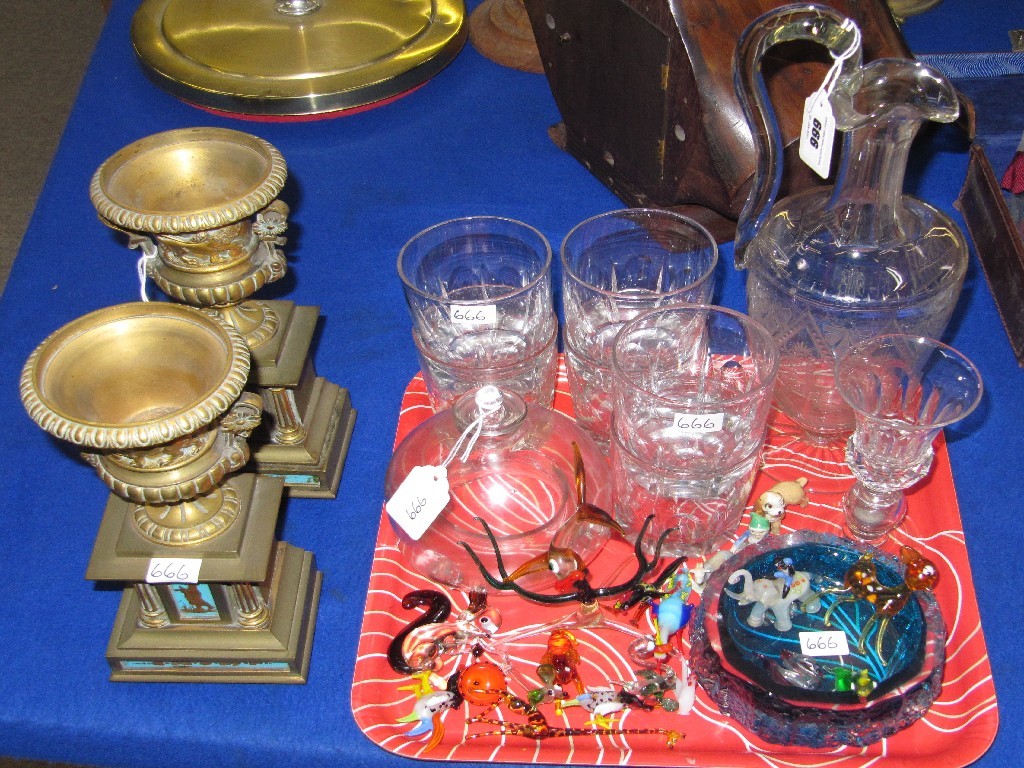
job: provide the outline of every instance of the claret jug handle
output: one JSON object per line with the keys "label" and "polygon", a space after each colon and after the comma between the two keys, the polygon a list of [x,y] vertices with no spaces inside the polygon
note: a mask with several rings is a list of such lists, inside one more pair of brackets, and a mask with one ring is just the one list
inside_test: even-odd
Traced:
{"label": "claret jug handle", "polygon": [[814,4],[797,4],[773,9],[752,22],[739,38],[733,64],[735,88],[753,137],[756,161],[751,191],[739,217],[734,252],[737,269],[746,266],[746,250],[769,215],[774,204],[781,184],[783,142],[777,118],[770,101],[762,70],[762,62],[768,50],[778,44],[801,40],[819,43],[827,49],[838,67],[838,80],[846,79],[861,68],[862,58],[859,29],[851,21],[831,8]]}

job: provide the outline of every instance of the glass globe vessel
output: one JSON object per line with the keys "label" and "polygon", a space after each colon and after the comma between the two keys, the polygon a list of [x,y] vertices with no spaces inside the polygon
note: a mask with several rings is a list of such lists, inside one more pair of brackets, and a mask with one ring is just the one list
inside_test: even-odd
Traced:
{"label": "glass globe vessel", "polygon": [[[440,411],[413,430],[397,447],[386,474],[386,498],[391,501],[414,469],[430,467],[447,482],[447,502],[422,534],[399,521],[390,509],[389,518],[407,567],[441,584],[467,590],[489,588],[479,566],[496,575],[503,569],[521,585],[537,590],[547,590],[592,559],[607,540],[612,529],[577,513],[584,498],[588,509],[611,510],[611,483],[607,462],[597,445],[573,420],[553,410],[526,403],[520,395],[490,386],[463,395],[451,408]],[[576,473],[576,450],[586,475]]]}

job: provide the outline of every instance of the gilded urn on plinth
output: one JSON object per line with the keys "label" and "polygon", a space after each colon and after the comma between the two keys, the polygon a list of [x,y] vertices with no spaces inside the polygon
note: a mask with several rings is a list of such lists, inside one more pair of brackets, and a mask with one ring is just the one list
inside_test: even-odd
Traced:
{"label": "gilded urn on plinth", "polygon": [[143,252],[138,267],[145,297],[145,280],[152,279],[171,299],[196,307],[213,309],[240,332],[252,353],[251,383],[260,390],[266,411],[263,427],[253,435],[253,463],[260,474],[282,478],[295,495],[332,497],[336,494],[355,416],[346,391],[316,374],[310,352],[319,316],[319,306],[299,306],[288,300],[256,300],[252,294],[286,274],[287,262],[283,250],[289,207],[278,198],[287,178],[287,166],[279,150],[257,136],[230,129],[206,127],[171,130],[139,139],[111,156],[95,171],[89,193],[101,220],[115,230],[128,234],[128,245]]}
{"label": "gilded urn on plinth", "polygon": [[115,306],[89,313],[58,330],[40,344],[26,362],[21,379],[21,397],[30,416],[48,433],[79,446],[85,459],[115,494],[134,503],[133,517],[139,533],[154,542],[169,545],[198,543],[224,532],[239,514],[238,495],[221,485],[226,475],[241,468],[248,460],[247,435],[260,421],[261,398],[243,391],[249,372],[250,354],[239,333],[216,317],[192,308],[175,304],[138,302]]}

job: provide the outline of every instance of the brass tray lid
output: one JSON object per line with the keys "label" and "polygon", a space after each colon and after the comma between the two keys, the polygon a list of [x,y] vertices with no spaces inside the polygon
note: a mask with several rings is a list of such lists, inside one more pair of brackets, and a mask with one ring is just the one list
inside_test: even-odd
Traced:
{"label": "brass tray lid", "polygon": [[902,24],[907,18],[927,12],[939,4],[942,0],[887,0],[887,4],[895,19],[898,24]]}
{"label": "brass tray lid", "polygon": [[132,21],[131,38],[138,58],[152,81],[173,95],[204,108],[253,116],[314,116],[369,106],[398,96],[426,82],[455,58],[466,39],[464,0],[143,0]]}

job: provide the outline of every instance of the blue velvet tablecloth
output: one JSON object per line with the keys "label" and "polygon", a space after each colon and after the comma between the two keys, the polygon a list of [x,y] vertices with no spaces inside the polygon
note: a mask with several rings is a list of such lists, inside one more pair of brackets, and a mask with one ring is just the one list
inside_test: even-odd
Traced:
{"label": "blue velvet tablecloth", "polygon": [[[116,1],[0,305],[0,469],[0,547],[4,586],[0,600],[0,631],[4,660],[0,674],[0,755],[111,766],[265,766],[274,768],[403,764],[359,733],[349,709],[349,691],[387,465],[404,387],[417,368],[394,258],[409,236],[436,222],[465,214],[498,214],[526,221],[541,230],[556,247],[574,223],[622,204],[573,158],[554,147],[545,130],[560,119],[544,77],[504,69],[484,59],[470,46],[423,88],[384,108],[329,121],[283,124],[242,122],[210,115],[178,101],[152,86],[135,62],[127,36],[135,1]],[[336,501],[289,499],[283,511],[282,538],[315,554],[325,575],[309,681],[301,686],[110,683],[104,653],[121,592],[83,579],[107,493],[91,468],[33,424],[23,411],[15,384],[25,359],[42,337],[85,312],[138,297],[134,252],[98,221],[88,195],[88,181],[104,159],[136,139],[162,130],[199,125],[229,126],[261,135],[282,151],[291,172],[283,197],[293,207],[287,252],[292,270],[274,292],[304,305],[320,305],[325,318],[315,350],[317,373],[348,388],[360,414]],[[1022,522],[1024,438],[1024,373],[1017,366],[977,260],[972,254],[971,271],[947,339],[975,361],[986,381],[983,407],[946,435],[1003,719],[995,744],[978,764],[986,767],[1020,765],[1024,735],[1018,572],[1024,573]],[[907,22],[904,33],[915,52],[1008,50],[1007,29],[1024,26],[1024,7],[1005,0],[946,0],[937,9]],[[927,130],[915,149],[910,190],[951,214],[966,169],[967,145],[955,128]],[[743,274],[732,269],[731,246],[723,248],[718,302],[743,309]],[[1004,109],[1023,109],[1020,93],[1007,95]]]}

